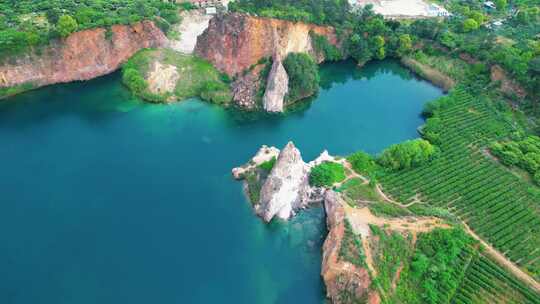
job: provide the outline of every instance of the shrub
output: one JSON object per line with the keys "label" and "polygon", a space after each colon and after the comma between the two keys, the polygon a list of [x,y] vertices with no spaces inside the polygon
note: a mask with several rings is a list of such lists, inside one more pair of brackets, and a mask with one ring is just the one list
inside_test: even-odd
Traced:
{"label": "shrub", "polygon": [[335,61],[342,60],[343,56],[340,50],[335,46],[329,43],[329,42],[325,36],[319,35],[310,30],[310,34],[315,50],[324,54],[324,58],[329,61]]}
{"label": "shrub", "polygon": [[344,167],[340,164],[333,162],[326,161],[314,167],[310,172],[309,181],[312,186],[320,187],[324,186],[331,187],[334,183],[343,181],[346,177]]}
{"label": "shrub", "polygon": [[262,163],[258,166],[261,169],[265,171],[270,172],[274,166],[276,161],[276,157],[273,157],[272,159]]}
{"label": "shrub", "polygon": [[464,32],[469,32],[475,30],[479,28],[479,24],[478,23],[475,19],[469,18],[464,21],[462,27]]}
{"label": "shrub", "polygon": [[319,76],[318,67],[314,60],[309,55],[302,53],[290,53],[284,61],[284,67],[287,72],[289,79],[289,92],[287,97],[289,101],[295,101],[315,94],[318,92],[319,84]]}
{"label": "shrub", "polygon": [[425,104],[422,114],[425,117],[429,117],[434,116],[437,112],[448,108],[452,106],[456,103],[457,98],[451,98],[447,96],[444,96],[434,101],[429,102]]}
{"label": "shrub", "polygon": [[62,37],[66,37],[77,30],[78,26],[77,21],[72,17],[68,15],[61,15],[59,19],[57,25],[57,30]]}
{"label": "shrub", "polygon": [[391,203],[381,202],[377,202],[379,203],[372,203],[368,205],[369,208],[372,213],[377,216],[386,217],[398,217],[407,216],[411,215],[411,212],[405,208],[401,207],[398,206]]}
{"label": "shrub", "polygon": [[377,161],[384,167],[391,170],[398,170],[412,168],[428,162],[435,156],[436,152],[435,147],[425,140],[421,139],[416,139],[393,145],[385,150],[383,152]]}
{"label": "shrub", "polygon": [[125,85],[136,94],[142,94],[146,89],[148,85],[147,83],[139,72],[139,71],[133,68],[128,68],[124,70],[123,71],[122,80]]}
{"label": "shrub", "polygon": [[539,187],[540,185],[540,171],[538,171],[534,174],[533,179],[533,180]]}
{"label": "shrub", "polygon": [[490,145],[490,150],[492,154],[499,158],[499,159],[504,165],[511,166],[517,166],[528,171],[533,177],[533,181],[540,170],[540,138],[536,136],[528,136],[524,138],[520,136],[516,136],[514,141],[496,142]]}
{"label": "shrub", "polygon": [[427,119],[426,123],[422,130],[422,133],[423,137],[429,141],[434,144],[440,144],[440,134],[442,130],[443,132],[443,127],[441,119],[437,117],[432,117]]}
{"label": "shrub", "polygon": [[347,159],[352,166],[353,170],[360,174],[366,174],[371,175],[373,172],[376,166],[376,164],[372,156],[362,151],[359,151],[347,157]]}

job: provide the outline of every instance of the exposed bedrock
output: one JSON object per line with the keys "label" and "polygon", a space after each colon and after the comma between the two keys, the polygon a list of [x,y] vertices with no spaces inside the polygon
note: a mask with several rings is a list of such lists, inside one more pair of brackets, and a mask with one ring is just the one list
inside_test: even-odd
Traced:
{"label": "exposed bedrock", "polygon": [[114,25],[111,29],[111,34],[109,38],[106,29],[101,28],[86,30],[74,33],[66,38],[53,41],[38,53],[34,52],[19,56],[10,58],[0,63],[0,88],[27,84],[36,87],[57,83],[62,83],[80,80],[87,80],[110,73],[118,69],[121,64],[142,48],[158,47],[164,45],[167,39],[160,29],[155,26],[152,21],[144,21],[131,25]]}
{"label": "exposed bedrock", "polygon": [[263,97],[263,106],[265,111],[270,112],[283,112],[284,108],[284,99],[288,92],[289,78],[280,58],[276,56],[273,61],[272,67],[267,79],[266,91]]}
{"label": "exposed bedrock", "polygon": [[265,182],[263,183],[260,194],[260,206],[258,213],[267,223],[275,216],[282,219],[287,219],[293,215],[294,210],[304,207],[308,203],[309,183],[309,179],[308,175],[309,171],[308,165],[304,162],[299,151],[291,141],[282,150],[279,155],[274,166]]}
{"label": "exposed bedrock", "polygon": [[232,13],[214,17],[210,22],[208,28],[198,37],[195,49],[196,54],[210,61],[219,70],[233,76],[238,75],[253,65],[257,64],[261,59],[271,57],[277,54],[282,58],[292,52],[302,52],[311,54],[320,63],[324,58],[322,54],[317,54],[312,44],[310,31],[326,37],[330,43],[337,45],[337,40],[334,28],[298,22],[294,22],[270,18],[254,17],[238,13]]}
{"label": "exposed bedrock", "polygon": [[[243,179],[245,183],[245,189],[254,207],[256,214],[261,217],[264,221],[269,222],[274,218],[289,219],[300,209],[306,208],[311,202],[321,202],[325,189],[309,186],[309,172],[316,161],[305,163],[299,151],[291,141],[281,151],[274,147],[263,146],[251,160],[246,165],[232,169],[233,176],[237,179]],[[273,164],[267,168],[269,162]]]}

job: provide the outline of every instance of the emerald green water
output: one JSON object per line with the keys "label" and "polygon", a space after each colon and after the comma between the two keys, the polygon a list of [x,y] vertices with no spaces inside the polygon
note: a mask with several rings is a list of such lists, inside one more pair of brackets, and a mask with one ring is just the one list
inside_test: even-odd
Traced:
{"label": "emerald green water", "polygon": [[241,184],[231,178],[230,169],[247,161],[262,144],[282,146],[290,139],[300,148],[306,161],[315,157],[325,148],[333,154],[344,155],[360,149],[376,153],[391,144],[417,137],[416,128],[423,123],[419,114],[424,103],[441,95],[439,89],[413,77],[394,61],[371,63],[359,72],[350,62],[322,66],[322,91],[313,101],[298,106],[285,115],[250,114],[231,109],[225,109],[195,100],[169,105],[146,104],[133,99],[120,84],[117,74],[87,82],[47,87],[12,98],[0,104],[0,303],[79,303],[322,303],[325,289],[320,278],[321,246],[326,232],[322,209],[318,206],[303,213],[288,223],[276,222],[266,226],[254,215],[241,190]]}

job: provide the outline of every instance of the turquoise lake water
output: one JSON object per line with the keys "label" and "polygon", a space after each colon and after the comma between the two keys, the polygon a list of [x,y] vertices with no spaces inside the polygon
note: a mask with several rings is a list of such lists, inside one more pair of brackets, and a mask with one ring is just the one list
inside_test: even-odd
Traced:
{"label": "turquoise lake water", "polygon": [[308,162],[326,148],[332,154],[345,155],[361,149],[374,154],[394,143],[417,137],[416,128],[423,123],[420,113],[424,103],[442,95],[440,90],[412,75],[393,60],[369,64],[359,71],[349,62],[321,66],[322,89],[319,96],[294,108],[285,115],[263,115],[222,108],[195,100],[168,105],[145,104],[133,98],[121,85],[118,73],[84,83],[50,86],[0,102],[0,304],[123,303],[323,303],[324,287],[320,278],[321,246],[326,233],[323,211],[319,206],[306,211],[288,223],[276,222],[266,226],[253,213],[241,190],[241,184],[232,179],[230,169],[246,162],[262,144],[282,146],[292,139]]}

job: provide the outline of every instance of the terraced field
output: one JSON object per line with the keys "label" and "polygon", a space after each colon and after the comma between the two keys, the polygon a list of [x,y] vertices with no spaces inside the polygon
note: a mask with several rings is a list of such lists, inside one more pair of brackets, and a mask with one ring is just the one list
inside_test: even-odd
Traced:
{"label": "terraced field", "polygon": [[506,272],[498,265],[487,257],[470,248],[470,250],[462,252],[460,259],[461,263],[465,266],[463,276],[459,287],[454,294],[450,303],[455,304],[484,303],[528,303],[533,304],[540,303],[540,296],[520,281]]}
{"label": "terraced field", "polygon": [[387,174],[380,178],[384,191],[405,204],[418,198],[423,203],[446,208],[466,222],[476,233],[536,279],[540,281],[540,214],[539,203],[530,191],[531,184],[514,174],[491,157],[485,147],[493,140],[504,137],[514,130],[513,126],[494,110],[488,101],[473,97],[460,89],[456,89],[448,96],[446,101],[434,114],[433,119],[438,119],[439,126],[430,130],[439,143],[441,151],[440,156],[430,164],[413,169]]}

